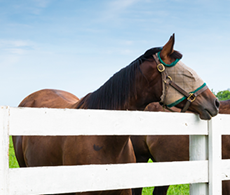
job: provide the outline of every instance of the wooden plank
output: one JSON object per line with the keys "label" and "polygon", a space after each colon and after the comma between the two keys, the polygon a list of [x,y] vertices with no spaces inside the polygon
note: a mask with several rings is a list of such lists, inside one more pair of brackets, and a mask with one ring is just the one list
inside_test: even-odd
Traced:
{"label": "wooden plank", "polygon": [[214,117],[213,119],[208,122],[209,136],[208,135],[209,138],[208,143],[209,141],[209,195],[221,195],[222,193],[221,171],[221,166],[220,168],[221,162],[221,132],[219,129],[220,122],[223,126],[223,122],[220,119],[220,117],[216,118]]}
{"label": "wooden plank", "polygon": [[[210,194],[215,195],[221,194],[221,178],[226,181],[230,176],[230,168],[228,159],[221,162],[220,156],[221,152],[220,147],[220,131],[224,134],[230,134],[226,127],[230,125],[229,115],[219,115],[210,122],[200,120],[198,116],[193,114],[141,112],[133,111],[78,110],[38,108],[14,108],[0,107],[0,159],[6,159],[5,163],[0,162],[0,194],[8,195],[8,183],[10,187],[10,194],[30,194],[53,193],[91,191],[153,186],[170,185],[188,183],[198,183],[202,186],[204,182],[208,182],[208,161],[201,161],[162,163],[147,164],[101,165],[82,166],[66,167],[53,167],[8,169],[8,157],[7,153],[9,144],[8,131],[12,135],[116,135],[178,135],[197,135],[208,134],[208,125],[210,129],[209,144],[211,146],[209,150],[209,173],[210,186],[209,190]],[[145,175],[144,179],[140,177],[134,177],[137,175]],[[222,168],[222,175],[219,173]],[[80,186],[76,185],[80,183]]]}
{"label": "wooden plank", "polygon": [[33,108],[10,108],[10,135],[170,135],[178,135],[176,134],[185,135],[192,134],[194,135],[207,134],[207,122],[199,119],[198,115],[190,114],[173,113],[153,112],[127,111],[90,110],[63,109]]}
{"label": "wooden plank", "polygon": [[29,168],[10,169],[10,195],[35,194],[42,194],[72,192],[78,192],[102,190],[123,189],[139,187],[159,186],[163,185],[186,184],[184,183],[207,182],[208,180],[208,161],[195,161],[191,162],[187,161],[188,162],[177,162],[155,163],[141,163],[127,164],[105,165],[92,165],[70,166],[49,167]]}
{"label": "wooden plank", "polygon": [[226,160],[222,160],[221,163],[221,176],[222,180],[230,180],[230,159],[224,159]]}
{"label": "wooden plank", "polygon": [[[197,161],[204,160],[208,160],[208,141],[207,136],[203,135],[190,135],[189,138],[189,157],[190,161]],[[190,195],[208,195],[208,183],[193,183],[195,184],[190,184]]]}
{"label": "wooden plank", "polygon": [[9,143],[8,124],[8,111],[9,111],[8,107],[0,107],[0,194],[4,195],[8,195],[8,189],[9,185],[8,181],[9,177],[9,151]]}
{"label": "wooden plank", "polygon": [[221,134],[224,135],[230,135],[230,115],[228,114],[218,114],[215,118],[216,121],[220,121],[218,123],[218,131],[221,131]]}

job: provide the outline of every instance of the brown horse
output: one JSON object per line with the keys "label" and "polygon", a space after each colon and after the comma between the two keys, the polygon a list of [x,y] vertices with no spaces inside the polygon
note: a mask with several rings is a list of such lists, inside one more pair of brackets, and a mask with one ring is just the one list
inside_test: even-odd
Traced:
{"label": "brown horse", "polygon": [[[159,59],[168,64],[172,64],[176,60],[175,67],[183,67],[178,61],[182,56],[178,51],[173,50],[174,42],[174,34],[162,48],[154,48],[150,49],[126,67],[122,69],[111,77],[106,83],[97,90],[87,95],[78,101],[78,98],[64,91],[52,90],[43,90],[35,92],[28,96],[20,103],[19,107],[38,107],[61,108],[84,109],[130,110],[143,110],[150,102],[159,102],[161,99],[163,88],[162,74],[157,67]],[[21,167],[49,166],[64,165],[103,164],[128,163],[132,163],[136,162],[132,144],[129,136],[39,136],[14,136],[13,139],[16,156]],[[198,91],[196,99],[189,105],[189,110],[198,113],[201,119],[209,119],[213,116],[217,115],[218,111],[219,103],[217,99],[207,87],[203,86],[193,90]],[[132,192],[130,188],[124,190],[120,190],[84,193],[85,194],[125,194],[130,195]],[[200,84],[201,79],[192,76],[191,69],[187,68],[189,72],[189,78],[193,80],[188,83]],[[182,108],[187,105],[186,100],[183,100],[175,106]],[[173,97],[164,92],[164,100],[168,98],[173,101]]]}
{"label": "brown horse", "polygon": [[[185,135],[173,136],[163,136],[131,136],[132,141],[135,153],[137,162],[147,162],[149,158],[154,162],[159,162],[182,161],[189,161],[189,136]],[[230,135],[222,135],[222,159],[230,159]],[[220,101],[219,113],[226,114],[230,114],[230,99],[225,101]],[[146,107],[145,111],[158,111],[171,112],[164,108],[158,103],[151,103]],[[169,186],[159,186],[154,188],[153,195],[166,195]],[[230,195],[230,181],[222,181],[222,195]],[[143,189],[139,188],[133,190],[133,194],[137,195],[138,194],[140,195],[142,190]],[[179,108],[172,107],[174,108],[170,108],[175,112],[180,112]]]}

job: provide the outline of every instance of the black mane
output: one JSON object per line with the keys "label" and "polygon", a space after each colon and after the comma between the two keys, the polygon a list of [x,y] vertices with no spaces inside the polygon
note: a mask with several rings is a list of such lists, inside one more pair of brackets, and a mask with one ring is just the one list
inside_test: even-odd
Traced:
{"label": "black mane", "polygon": [[118,110],[123,108],[125,103],[131,96],[135,95],[135,72],[138,67],[145,61],[150,58],[152,58],[152,55],[158,52],[163,48],[153,48],[146,51],[145,53],[135,60],[130,64],[116,73],[103,85],[98,89],[97,90],[81,99],[77,104],[77,108],[97,109]]}

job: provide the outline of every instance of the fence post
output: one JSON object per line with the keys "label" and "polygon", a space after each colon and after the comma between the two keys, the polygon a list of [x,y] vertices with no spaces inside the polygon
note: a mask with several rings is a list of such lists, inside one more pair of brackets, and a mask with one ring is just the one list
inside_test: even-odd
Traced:
{"label": "fence post", "polygon": [[[194,160],[207,160],[208,158],[208,141],[207,136],[203,135],[190,135],[189,138],[189,157],[191,161]],[[193,183],[195,184],[190,184],[190,195],[208,195],[208,184],[206,183]]]}
{"label": "fence post", "polygon": [[9,108],[5,106],[4,107],[0,107],[0,160],[1,158],[0,165],[0,194],[3,195],[8,195],[9,190],[8,187],[9,181],[8,183],[9,175],[9,151],[9,135],[8,126],[9,122],[8,120],[9,112]]}
{"label": "fence post", "polygon": [[221,117],[217,116],[208,122],[209,136],[209,195],[221,195],[222,193],[222,188],[221,169],[221,131],[223,127],[222,126],[221,121]]}

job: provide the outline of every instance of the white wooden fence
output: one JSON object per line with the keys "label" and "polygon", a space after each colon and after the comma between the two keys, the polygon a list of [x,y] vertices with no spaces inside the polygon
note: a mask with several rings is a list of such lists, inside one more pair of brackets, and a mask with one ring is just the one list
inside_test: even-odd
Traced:
{"label": "white wooden fence", "polygon": [[[219,115],[208,121],[200,120],[198,116],[192,114],[127,111],[83,110],[65,109],[29,108],[14,108],[13,107],[0,107],[0,195],[50,194],[55,193],[92,191],[155,186],[181,184],[191,183],[190,194],[197,195],[202,194],[221,195],[221,181],[230,179],[230,160],[221,160],[221,134],[230,134],[230,116],[224,115]],[[9,139],[9,135],[190,135],[190,157],[191,161],[184,162],[150,163],[123,164],[109,165],[95,165],[65,166],[9,169],[9,158],[8,153]],[[135,177],[138,173],[139,177]]]}

